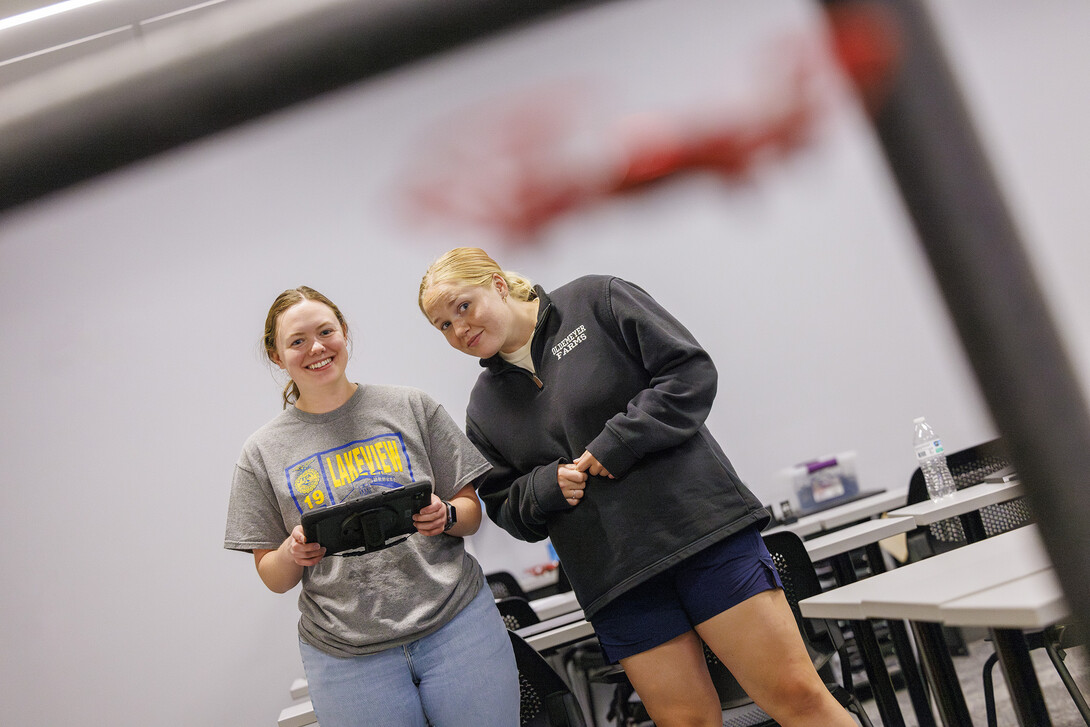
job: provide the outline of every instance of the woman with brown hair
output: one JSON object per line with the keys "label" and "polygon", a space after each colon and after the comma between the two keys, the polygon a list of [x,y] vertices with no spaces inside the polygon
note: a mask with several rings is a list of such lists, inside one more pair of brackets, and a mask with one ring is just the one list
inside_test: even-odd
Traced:
{"label": "woman with brown hair", "polygon": [[[224,547],[253,553],[259,577],[274,592],[283,593],[300,584],[299,644],[315,714],[322,726],[467,727],[519,725],[518,674],[510,641],[478,562],[464,549],[463,539],[478,529],[482,511],[473,487],[489,467],[440,405],[422,391],[405,387],[353,383],[347,378],[348,326],[338,307],[311,287],[285,290],[274,302],[265,321],[265,355],[291,377],[284,396],[284,411],[248,438],[234,471]],[[301,523],[303,513],[421,482],[432,484],[431,502],[413,516],[417,533],[390,547],[352,557],[327,556],[321,544],[306,541]]]}

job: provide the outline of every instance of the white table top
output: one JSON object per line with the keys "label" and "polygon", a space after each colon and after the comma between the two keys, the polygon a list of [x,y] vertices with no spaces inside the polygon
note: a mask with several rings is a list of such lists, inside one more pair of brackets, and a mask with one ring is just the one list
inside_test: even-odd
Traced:
{"label": "white table top", "polygon": [[312,704],[309,700],[286,707],[282,710],[278,719],[278,727],[301,727],[317,723]]}
{"label": "white table top", "polygon": [[813,515],[803,516],[794,522],[790,523],[776,525],[763,531],[763,534],[768,534],[787,531],[792,532],[802,538],[822,531],[823,527],[818,513]]}
{"label": "white table top", "polygon": [[823,529],[830,529],[872,517],[907,502],[907,490],[903,489],[883,492],[878,494],[815,514],[821,519]]}
{"label": "white table top", "polygon": [[530,601],[530,605],[541,620],[546,620],[576,610],[580,608],[573,591],[566,591]]}
{"label": "white table top", "polygon": [[983,483],[960,490],[952,495],[937,502],[928,500],[890,511],[890,516],[902,516],[913,517],[917,525],[922,526],[980,509],[984,507],[1014,499],[1023,495],[1024,490],[1020,480],[1004,483]]}
{"label": "white table top", "polygon": [[891,536],[910,531],[916,527],[915,521],[909,517],[890,517],[860,522],[837,531],[804,541],[805,548],[812,561],[823,560],[870,544]]}
{"label": "white table top", "polygon": [[940,612],[943,623],[952,626],[984,626],[1004,628],[1027,629],[1043,628],[1063,620],[1072,613],[1053,569],[1047,569],[1009,582],[941,605]]}
{"label": "white table top", "polygon": [[1052,568],[1036,527],[1031,525],[1005,533],[823,593],[800,602],[801,611],[806,617],[857,619],[880,618],[940,622],[943,616],[940,607],[944,604]]}
{"label": "white table top", "polygon": [[594,636],[594,631],[592,625],[582,617],[576,620],[553,629],[523,637],[525,641],[538,652]]}
{"label": "white table top", "polygon": [[291,698],[297,700],[305,698],[309,696],[309,688],[307,680],[304,678],[297,678],[291,684],[290,691]]}
{"label": "white table top", "polygon": [[899,505],[903,505],[907,500],[907,490],[894,490],[883,492],[809,515],[802,516],[794,523],[778,525],[763,531],[769,533],[785,531],[793,532],[802,538],[832,528],[870,518]]}

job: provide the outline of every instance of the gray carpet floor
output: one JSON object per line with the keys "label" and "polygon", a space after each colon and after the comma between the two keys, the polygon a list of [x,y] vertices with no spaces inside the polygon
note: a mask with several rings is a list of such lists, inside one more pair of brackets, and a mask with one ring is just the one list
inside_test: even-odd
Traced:
{"label": "gray carpet floor", "polygon": [[[982,673],[983,665],[993,650],[991,643],[984,639],[968,643],[969,656],[954,656],[953,660],[974,726],[982,727],[986,726],[986,713]],[[1087,727],[1044,650],[1036,649],[1031,654],[1053,727]],[[1090,702],[1090,657],[1084,645],[1067,651],[1066,665],[1083,694]],[[999,727],[1017,727],[1018,723],[1011,705],[1009,693],[1000,669],[997,665],[992,673],[997,705],[997,719]],[[907,727],[919,727],[906,690],[898,690],[898,697]],[[881,724],[877,708],[873,701],[866,701],[864,707],[876,727]]]}

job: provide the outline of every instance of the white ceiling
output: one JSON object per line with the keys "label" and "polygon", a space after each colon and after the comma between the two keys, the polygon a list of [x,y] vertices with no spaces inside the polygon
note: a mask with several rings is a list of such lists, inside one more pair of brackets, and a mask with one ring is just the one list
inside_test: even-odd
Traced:
{"label": "white ceiling", "polygon": [[[137,41],[148,34],[176,22],[214,11],[219,7],[238,0],[105,0],[85,7],[13,27],[0,30],[0,86],[9,84],[61,64],[76,60],[89,54],[118,44]],[[53,0],[5,0],[0,19],[54,4]]]}

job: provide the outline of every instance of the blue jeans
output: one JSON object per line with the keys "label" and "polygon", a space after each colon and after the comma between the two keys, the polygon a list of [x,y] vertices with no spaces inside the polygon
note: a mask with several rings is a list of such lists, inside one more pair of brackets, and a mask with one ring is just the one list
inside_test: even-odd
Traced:
{"label": "blue jeans", "polygon": [[321,727],[518,727],[520,715],[519,677],[509,637],[490,590],[485,586],[469,605],[439,630],[410,644],[367,655],[348,658],[332,656],[300,641],[300,649],[315,715]]}

